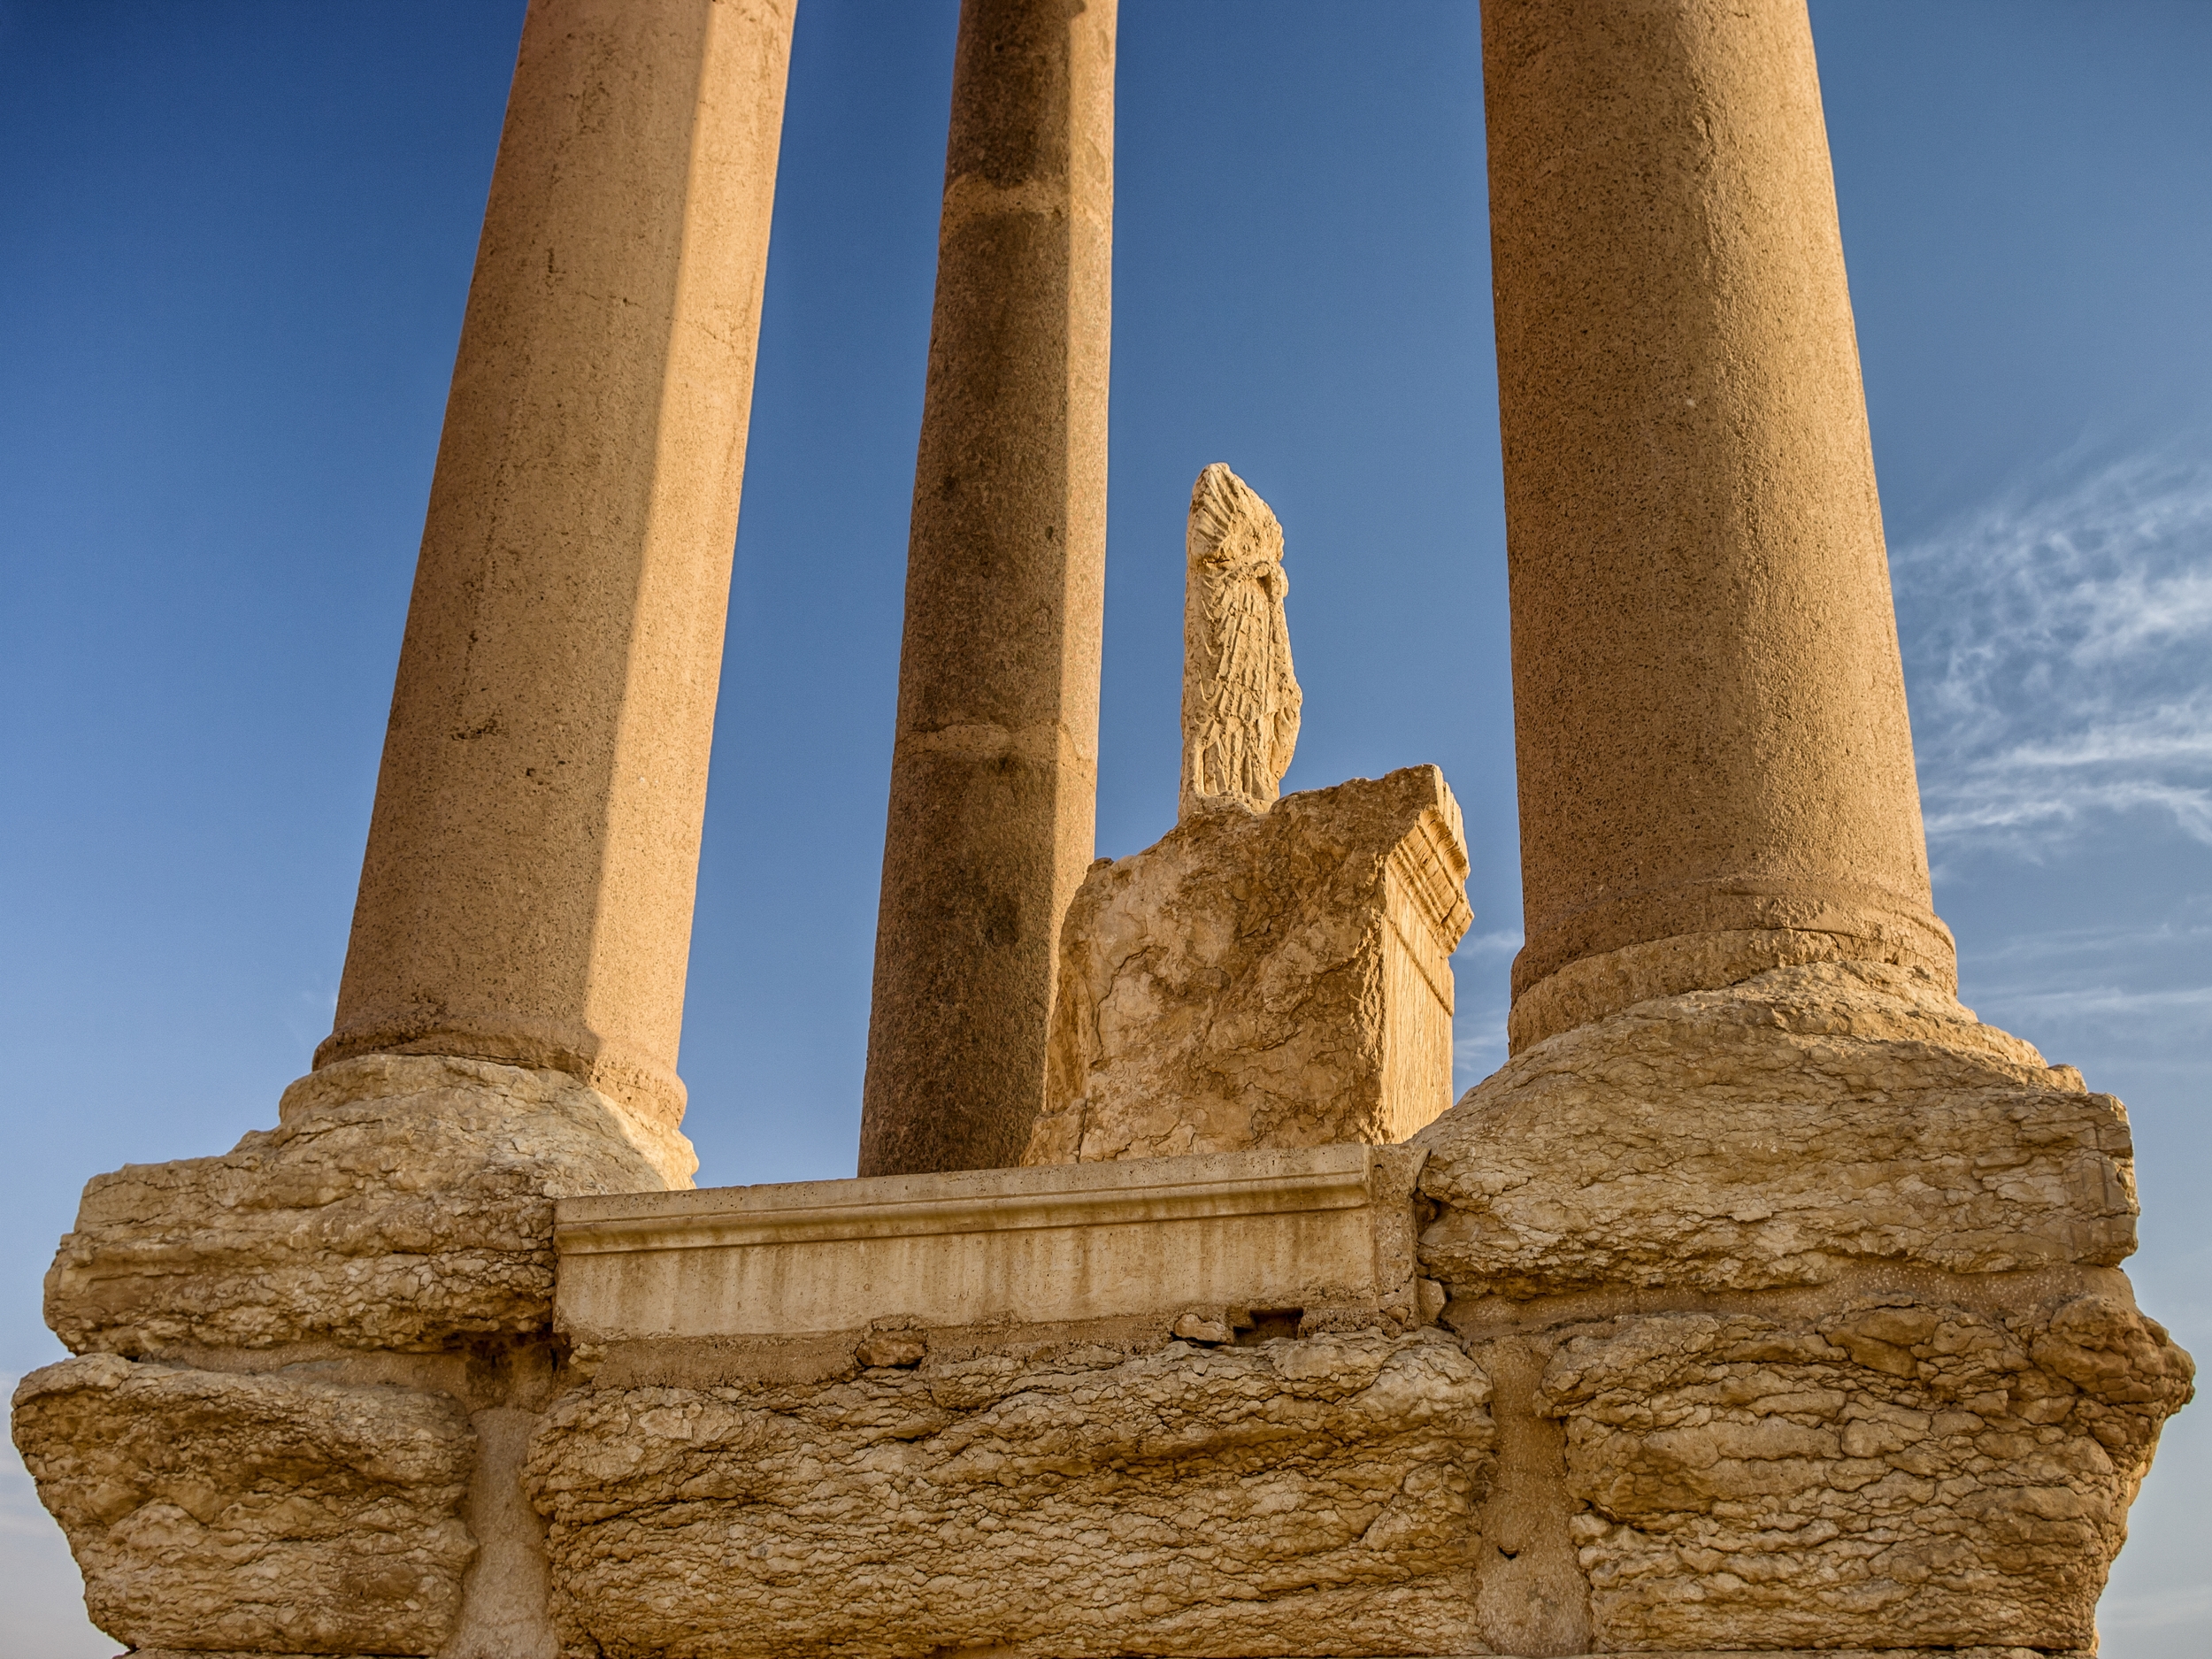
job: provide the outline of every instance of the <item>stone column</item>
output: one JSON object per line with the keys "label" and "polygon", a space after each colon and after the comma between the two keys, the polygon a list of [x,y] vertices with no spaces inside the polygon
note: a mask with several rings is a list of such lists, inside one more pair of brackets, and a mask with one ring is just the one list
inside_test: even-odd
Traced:
{"label": "stone column", "polygon": [[1110,275],[1114,0],[964,0],[959,24],[930,357],[911,522],[897,721],[880,905],[860,1157],[863,1175],[1016,1164],[1042,1102],[1058,924],[1093,856],[1104,537]]}
{"label": "stone column", "polygon": [[1878,960],[1923,970],[1947,992],[1955,983],[1952,939],[1932,911],[1898,645],[1810,29],[1804,0],[1484,0],[1484,48],[1527,941],[1515,965],[1511,1041],[1516,1049],[1652,995],[1729,985],[1771,965],[1823,960]]}
{"label": "stone column", "polygon": [[526,22],[440,446],[334,1028],[316,1064],[377,1051],[466,1056],[564,1071],[672,1127],[685,1098],[675,1071],[695,883],[793,16],[793,0],[533,0]]}

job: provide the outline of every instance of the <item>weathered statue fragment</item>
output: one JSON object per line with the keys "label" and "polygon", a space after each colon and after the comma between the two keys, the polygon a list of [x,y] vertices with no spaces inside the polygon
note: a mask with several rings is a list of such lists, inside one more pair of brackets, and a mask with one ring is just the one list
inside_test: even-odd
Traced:
{"label": "weathered statue fragment", "polygon": [[1302,697],[1293,670],[1284,601],[1287,589],[1282,527],[1269,506],[1226,465],[1217,462],[1202,471],[1193,488],[1187,533],[1187,583],[1182,720],[1184,743],[1179,816],[1185,819],[1203,804],[1230,801],[1263,812],[1274,803],[1296,747]]}
{"label": "weathered statue fragment", "polygon": [[1302,700],[1288,648],[1282,527],[1267,503],[1225,464],[1203,469],[1193,489],[1187,531],[1181,793],[1179,824],[1158,844],[1129,858],[1093,866],[1064,919],[1046,1094],[1024,1162],[1050,1164],[1402,1140],[1432,1121],[1450,1102],[1452,954],[1471,919],[1463,892],[1469,867],[1460,810],[1438,768],[1424,765],[1278,799],[1296,741]]}

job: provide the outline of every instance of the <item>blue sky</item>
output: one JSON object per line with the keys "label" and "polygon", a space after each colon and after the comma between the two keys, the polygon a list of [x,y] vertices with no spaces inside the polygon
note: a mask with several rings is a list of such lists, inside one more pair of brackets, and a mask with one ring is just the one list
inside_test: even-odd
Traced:
{"label": "blue sky", "polygon": [[[518,0],[387,0],[376,5],[0,0],[0,1005],[9,1165],[0,1182],[0,1372],[59,1356],[38,1317],[39,1277],[87,1176],[121,1164],[214,1153],[264,1125],[329,1022],[430,467],[520,14]],[[1813,7],[1941,910],[1960,938],[1965,1001],[2131,1104],[2146,1209],[2138,1292],[2188,1347],[2212,1355],[2212,9],[2193,0],[1817,0]],[[1496,1064],[1518,898],[1476,19],[1472,0],[1122,0],[1110,575],[1099,819],[1102,853],[1147,845],[1175,813],[1183,503],[1199,466],[1226,459],[1274,503],[1287,530],[1292,635],[1308,703],[1292,788],[1435,760],[1468,811],[1477,926],[1459,960],[1463,1082]],[[915,430],[919,412],[955,5],[949,0],[802,0],[699,896],[683,1060],[705,1182],[847,1175],[854,1156]],[[2110,1659],[2175,1659],[2212,1649],[2212,1525],[2193,1496],[2212,1479],[2212,1419],[2200,1406],[2171,1425],[2103,1612]],[[102,1656],[59,1540],[13,1463],[0,1468],[0,1650]]]}

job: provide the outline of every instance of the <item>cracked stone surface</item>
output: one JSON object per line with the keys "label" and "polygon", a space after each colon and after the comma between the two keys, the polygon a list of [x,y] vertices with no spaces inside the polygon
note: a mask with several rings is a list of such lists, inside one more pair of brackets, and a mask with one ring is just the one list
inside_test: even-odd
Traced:
{"label": "cracked stone surface", "polygon": [[1619,1320],[1568,1339],[1543,1374],[1541,1410],[1565,1422],[1568,1491],[1586,1508],[1571,1524],[1591,1591],[1595,1646],[1609,1650],[1709,1650],[1829,1644],[1947,1647],[1994,1640],[2044,1651],[2094,1647],[2094,1606],[2163,1419],[2189,1398],[2193,1364],[2160,1327],[2114,1296],[2084,1295],[2008,1318],[1893,1296],[1801,1321],[1686,1313]]}
{"label": "cracked stone surface", "polygon": [[1464,1652],[1470,1509],[1487,1478],[1492,1438],[1487,1379],[1452,1340],[1431,1329],[1397,1337],[1369,1332],[1208,1349],[1178,1342],[1145,1356],[1079,1347],[1033,1359],[995,1353],[907,1370],[869,1370],[814,1385],[589,1389],[565,1398],[536,1436],[528,1479],[551,1528],[555,1585],[572,1655],[729,1659],[798,1652],[900,1656],[984,1646],[1010,1656]]}
{"label": "cracked stone surface", "polygon": [[1445,1210],[1423,1236],[1424,1271],[1453,1284],[1529,1296],[1606,1284],[1691,1286],[1716,1289],[1823,1283],[1855,1262],[1914,1262],[1955,1272],[1999,1272],[2055,1263],[2115,1265],[2133,1250],[2137,1212],[2128,1120],[2117,1099],[2087,1091],[2072,1068],[2047,1066],[2032,1046],[1982,1023],[1923,978],[1881,964],[1825,964],[1772,970],[1727,989],[1655,999],[1538,1044],[1510,1061],[1415,1140],[1431,1152],[1420,1186]]}
{"label": "cracked stone surface", "polygon": [[532,1333],[550,1326],[553,1197],[687,1186],[695,1161],[681,1135],[648,1123],[564,1073],[443,1057],[373,1055],[336,1064],[295,1082],[284,1094],[277,1129],[250,1133],[228,1155],[124,1168],[88,1183],[75,1230],[65,1237],[45,1282],[48,1324],[71,1349],[149,1356],[183,1345],[252,1348],[315,1340],[369,1348],[432,1350],[461,1337]]}
{"label": "cracked stone surface", "polygon": [[435,1654],[453,1624],[474,1544],[460,1516],[476,1445],[465,1411],[448,1396],[404,1387],[344,1386],[279,1375],[245,1376],[143,1363],[105,1354],[65,1361],[27,1375],[14,1394],[14,1435],[44,1503],[61,1523],[86,1579],[88,1609],[96,1624],[133,1647],[278,1653]]}
{"label": "cracked stone surface", "polygon": [[1460,810],[1436,767],[1421,766],[1284,797],[1262,812],[1226,801],[1200,806],[1151,849],[1091,869],[1064,918],[1046,1096],[1022,1163],[1031,1164],[1403,1140],[1450,1104],[1451,954],[1471,920],[1463,893],[1468,867]]}

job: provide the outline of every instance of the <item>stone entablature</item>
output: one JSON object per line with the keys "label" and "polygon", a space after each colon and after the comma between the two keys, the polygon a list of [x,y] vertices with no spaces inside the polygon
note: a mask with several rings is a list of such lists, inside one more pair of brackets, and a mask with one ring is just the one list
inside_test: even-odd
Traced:
{"label": "stone entablature", "polygon": [[1188,1314],[1219,1323],[1225,1309],[1289,1311],[1310,1331],[1343,1324],[1410,1325],[1415,1318],[1413,1184],[1424,1154],[1396,1147],[1332,1146],[1138,1161],[580,1198],[556,1205],[557,1328],[579,1345],[665,1338],[815,1338],[844,1333],[849,1348],[871,1330],[1146,1321],[1162,1335]]}

